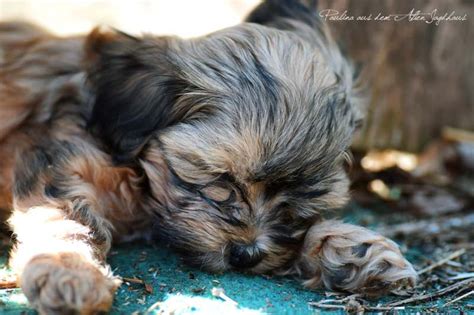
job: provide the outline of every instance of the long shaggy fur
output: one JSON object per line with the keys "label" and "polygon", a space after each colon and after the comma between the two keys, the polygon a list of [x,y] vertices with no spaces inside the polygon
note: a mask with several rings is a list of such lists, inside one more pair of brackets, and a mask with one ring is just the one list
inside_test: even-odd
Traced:
{"label": "long shaggy fur", "polygon": [[[352,135],[362,119],[363,108],[351,65],[342,55],[315,13],[297,1],[268,0],[250,14],[246,23],[199,38],[184,40],[175,37],[131,36],[116,30],[96,29],[86,37],[58,38],[32,26],[19,23],[0,23],[0,160],[0,208],[13,209],[9,223],[18,241],[12,253],[11,263],[30,302],[40,311],[48,314],[70,312],[87,314],[108,309],[118,281],[107,270],[105,259],[113,240],[154,235],[180,252],[189,263],[211,271],[235,269],[258,273],[296,274],[309,286],[321,283],[331,288],[360,292],[381,283],[398,284],[405,279],[413,281],[415,273],[392,242],[359,227],[335,223],[330,229],[321,219],[321,213],[343,206],[347,199],[348,180],[342,168]],[[362,248],[367,251],[356,257],[348,248]],[[94,282],[94,296],[88,290]]]}

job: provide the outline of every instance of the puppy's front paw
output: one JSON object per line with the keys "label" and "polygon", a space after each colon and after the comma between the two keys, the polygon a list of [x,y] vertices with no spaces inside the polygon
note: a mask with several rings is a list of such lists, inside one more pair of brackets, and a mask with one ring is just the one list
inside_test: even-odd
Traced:
{"label": "puppy's front paw", "polygon": [[369,295],[378,295],[382,294],[406,284],[412,286],[416,284],[417,273],[409,262],[404,258],[396,244],[392,241],[376,233],[365,228],[335,221],[328,221],[311,227],[305,239],[305,243],[300,263],[300,269],[305,280],[304,284],[309,287],[315,287],[322,282],[327,288],[341,290]]}
{"label": "puppy's front paw", "polygon": [[105,311],[108,311],[112,304],[114,293],[120,282],[109,276],[107,276],[98,268],[92,264],[84,260],[80,255],[71,253],[62,253],[54,255],[48,254],[40,255],[33,258],[25,267],[20,279],[21,287],[32,306],[42,314],[94,314]]}

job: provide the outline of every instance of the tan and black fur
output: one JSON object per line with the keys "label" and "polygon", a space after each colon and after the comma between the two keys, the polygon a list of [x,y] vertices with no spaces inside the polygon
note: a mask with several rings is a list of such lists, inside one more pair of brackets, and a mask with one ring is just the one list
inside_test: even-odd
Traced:
{"label": "tan and black fur", "polygon": [[416,273],[393,242],[363,228],[332,221],[322,221],[321,214],[344,205],[348,198],[348,181],[343,168],[351,138],[362,118],[363,111],[351,65],[341,54],[314,12],[299,2],[270,0],[263,3],[250,14],[246,23],[199,38],[184,40],[174,37],[132,36],[116,31],[95,30],[87,37],[57,38],[32,26],[19,23],[0,23],[0,208],[12,210],[9,222],[17,241],[10,260],[22,287],[31,304],[44,314],[73,312],[85,314],[108,310],[119,282],[106,266],[106,255],[113,241],[138,236],[156,235],[161,243],[169,243],[190,263],[214,272],[235,269],[256,273],[296,274],[309,288],[323,284],[329,288],[375,294],[415,279]]}

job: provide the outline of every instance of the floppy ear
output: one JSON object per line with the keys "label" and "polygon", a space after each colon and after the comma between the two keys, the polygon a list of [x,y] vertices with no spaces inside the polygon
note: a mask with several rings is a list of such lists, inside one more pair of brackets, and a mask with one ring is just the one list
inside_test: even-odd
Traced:
{"label": "floppy ear", "polygon": [[100,137],[108,148],[115,161],[119,163],[125,163],[133,161],[146,144],[152,133],[171,124],[178,117],[173,117],[172,109],[176,99],[186,87],[186,82],[176,76],[176,71],[169,60],[170,46],[177,38],[165,37],[148,37],[138,38],[116,30],[103,31],[97,28],[86,38],[86,66],[88,70],[88,78],[95,95],[94,107],[89,125],[91,131]]}

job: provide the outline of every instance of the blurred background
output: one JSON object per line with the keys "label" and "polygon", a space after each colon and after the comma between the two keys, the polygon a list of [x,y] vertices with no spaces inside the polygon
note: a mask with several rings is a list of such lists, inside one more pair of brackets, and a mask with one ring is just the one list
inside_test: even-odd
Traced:
{"label": "blurred background", "polygon": [[41,25],[59,35],[83,34],[100,24],[109,25],[131,33],[138,34],[145,32],[157,34],[170,34],[188,37],[203,35],[210,32],[239,23],[244,15],[257,5],[260,0],[201,0],[197,1],[189,0],[39,0],[0,0],[0,19],[4,20],[11,19],[18,19],[27,20]]}
{"label": "blurred background", "polygon": [[[349,15],[406,14],[413,9],[428,12],[467,14],[467,20],[462,22],[446,21],[437,25],[405,20],[398,22],[384,22],[328,21],[329,25],[345,53],[361,68],[370,98],[366,120],[353,145],[354,164],[348,168],[353,184],[351,188],[354,202],[348,206],[346,216],[350,221],[375,228],[400,242],[420,272],[421,280],[416,292],[436,294],[452,286],[458,286],[446,303],[461,297],[465,310],[474,308],[474,177],[474,0],[319,0],[319,10],[330,8]],[[239,23],[248,12],[261,1],[254,0],[0,0],[0,20],[26,20],[40,25],[60,36],[86,33],[98,24],[109,25],[133,34],[148,33],[178,35],[184,37],[198,36]],[[425,310],[442,305],[433,300],[424,304]],[[414,292],[398,292],[403,306],[403,296]]]}

